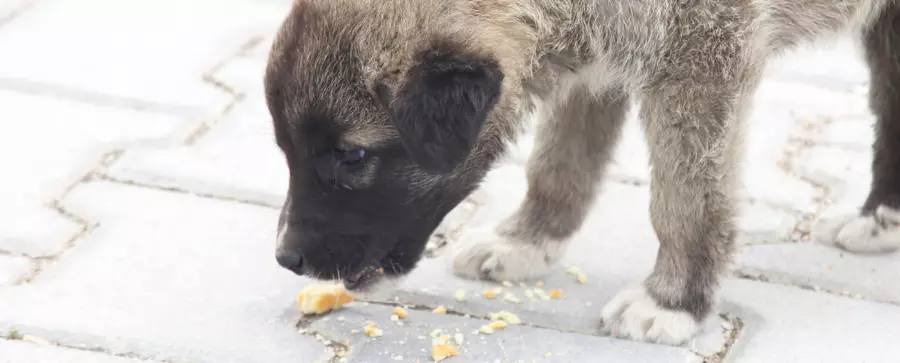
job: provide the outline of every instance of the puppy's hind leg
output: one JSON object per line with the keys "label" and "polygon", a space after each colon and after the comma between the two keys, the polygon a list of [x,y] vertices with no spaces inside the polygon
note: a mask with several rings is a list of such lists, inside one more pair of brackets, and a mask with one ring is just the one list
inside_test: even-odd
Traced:
{"label": "puppy's hind leg", "polygon": [[452,255],[454,273],[463,277],[499,280],[524,280],[545,275],[562,255],[568,240],[581,226],[595,199],[596,189],[618,139],[629,105],[629,97],[619,88],[596,95],[583,88],[573,89],[567,99],[552,107],[548,115],[539,115],[536,145],[527,165],[528,192],[518,210],[495,229],[475,231],[465,236]]}
{"label": "puppy's hind leg", "polygon": [[864,33],[865,52],[870,71],[870,106],[877,119],[875,141],[873,146],[872,181],[869,196],[858,213],[823,220],[812,230],[815,241],[834,245],[846,250],[859,253],[879,253],[900,250],[900,61],[900,4],[892,2]]}

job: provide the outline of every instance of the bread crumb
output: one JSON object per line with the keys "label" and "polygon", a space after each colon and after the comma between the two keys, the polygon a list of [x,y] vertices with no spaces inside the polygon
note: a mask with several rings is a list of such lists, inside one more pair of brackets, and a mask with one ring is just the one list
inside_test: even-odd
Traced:
{"label": "bread crumb", "polygon": [[493,321],[503,321],[510,324],[521,324],[520,318],[514,314],[508,311],[502,311],[495,313],[490,313],[490,319]]}
{"label": "bread crumb", "polygon": [[442,331],[442,329],[435,329],[428,335],[431,336],[433,338],[435,338],[439,336]]}
{"label": "bread crumb", "polygon": [[452,356],[458,356],[459,354],[456,348],[451,345],[446,345],[441,344],[433,346],[432,351],[432,357],[435,362],[441,361]]}
{"label": "bread crumb", "polygon": [[494,330],[500,330],[506,328],[508,325],[505,321],[501,320],[496,320],[488,324],[489,327]]}
{"label": "bread crumb", "polygon": [[488,299],[492,299],[499,295],[502,291],[502,288],[498,287],[492,289],[486,290],[482,293],[483,297],[487,298]]}
{"label": "bread crumb", "polygon": [[491,326],[487,325],[483,325],[479,328],[478,332],[482,334],[491,334],[495,331],[494,330]]}
{"label": "bread crumb", "polygon": [[375,326],[375,323],[370,323],[365,327],[364,331],[367,336],[372,337],[379,337],[383,335],[383,331]]}
{"label": "bread crumb", "polygon": [[535,284],[536,287],[542,287],[544,286],[544,282],[539,280]]}
{"label": "bread crumb", "polygon": [[327,313],[340,308],[344,305],[351,302],[356,298],[350,295],[342,284],[311,284],[304,287],[297,296],[299,310],[305,315],[318,315]]}
{"label": "bread crumb", "polygon": [[549,296],[554,299],[558,299],[562,297],[562,291],[558,289],[555,289],[550,291],[550,295]]}
{"label": "bread crumb", "polygon": [[455,292],[455,298],[456,300],[461,302],[462,301],[465,299],[466,292],[467,291],[460,289]]}
{"label": "bread crumb", "polygon": [[538,288],[534,288],[533,290],[535,294],[543,300],[550,300],[550,296],[542,289]]}
{"label": "bread crumb", "polygon": [[571,275],[576,276],[581,273],[579,268],[572,266],[574,267],[571,267],[567,268],[566,273]]}
{"label": "bread crumb", "polygon": [[534,292],[530,289],[526,289],[524,292],[524,293],[528,298],[533,300],[535,296],[534,297]]}
{"label": "bread crumb", "polygon": [[514,285],[509,281],[504,280],[503,282],[502,280],[502,285],[506,286],[507,287],[511,287]]}
{"label": "bread crumb", "polygon": [[544,356],[547,358],[549,358],[553,355],[549,352],[546,352]]}
{"label": "bread crumb", "polygon": [[457,345],[462,345],[463,341],[464,341],[464,337],[462,333],[456,333],[454,336],[454,341],[456,344]]}
{"label": "bread crumb", "polygon": [[443,305],[439,305],[441,306],[436,307],[432,312],[436,314],[446,314],[447,310],[445,306]]}
{"label": "bread crumb", "polygon": [[586,275],[582,273],[578,273],[576,277],[576,279],[579,283],[584,284],[587,282],[587,277]]}
{"label": "bread crumb", "polygon": [[400,317],[396,314],[392,314],[390,318],[390,320],[395,322],[399,322]]}
{"label": "bread crumb", "polygon": [[393,309],[393,314],[397,316],[398,318],[402,319],[407,317],[408,315],[407,311],[404,309],[400,307],[395,307],[394,311]]}
{"label": "bread crumb", "polygon": [[504,300],[509,302],[516,303],[521,303],[522,301],[513,294],[508,292],[507,292],[504,297]]}

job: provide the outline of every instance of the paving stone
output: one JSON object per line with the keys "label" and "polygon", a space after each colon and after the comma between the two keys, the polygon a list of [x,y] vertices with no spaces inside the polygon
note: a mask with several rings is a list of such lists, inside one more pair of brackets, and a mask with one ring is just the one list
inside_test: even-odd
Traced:
{"label": "paving stone", "polygon": [[[91,94],[96,98],[149,104],[155,106],[206,110],[211,105],[220,105],[230,100],[231,96],[202,80],[201,75],[228,57],[252,37],[271,32],[287,13],[290,1],[204,0],[187,2],[176,0],[131,1],[126,3],[114,0],[50,0],[37,2],[30,10],[5,27],[0,35],[0,85],[20,87],[44,87],[48,85],[70,92]],[[59,62],[59,54],[66,54],[65,62]]]}
{"label": "paving stone", "polygon": [[29,95],[0,90],[0,119],[4,120],[0,125],[0,162],[4,173],[3,186],[0,190],[0,221],[0,249],[35,256],[53,255],[59,252],[74,234],[84,229],[81,224],[62,215],[48,205],[57,198],[71,185],[97,166],[106,153],[124,147],[145,147],[167,144],[165,140],[175,133],[183,122],[180,118],[170,115],[115,108],[101,107],[48,97]]}
{"label": "paving stone", "polygon": [[777,281],[794,285],[823,289],[838,293],[845,292],[850,295],[860,295],[871,300],[891,302],[900,305],[900,282],[897,278],[900,274],[900,254],[880,255],[862,255],[845,252],[832,247],[813,243],[803,243],[774,246],[754,246],[745,248],[737,255],[736,260],[744,274],[762,277],[770,281]]}
{"label": "paving stone", "polygon": [[799,82],[838,89],[847,89],[864,85],[869,79],[868,70],[864,62],[856,33],[848,33],[840,36],[833,40],[823,40],[813,44],[805,44],[771,61],[767,70],[767,75],[788,81]]}
{"label": "paving stone", "polygon": [[856,212],[863,203],[869,192],[871,179],[871,165],[872,155],[870,150],[852,150],[823,146],[813,146],[801,151],[798,155],[795,170],[800,174],[820,184],[827,189],[827,203],[819,218],[830,218]]}
{"label": "paving stone", "polygon": [[61,347],[52,345],[43,345],[29,342],[19,341],[0,340],[0,363],[111,363],[128,363],[151,362],[147,360],[112,356],[101,353],[71,349]]}
{"label": "paving stone", "polygon": [[[408,309],[409,315],[398,323],[390,320],[392,307],[370,304],[366,306],[357,305],[342,309],[312,323],[309,330],[320,334],[332,341],[349,344],[346,357],[348,361],[382,362],[413,361],[431,362],[432,333],[436,329],[442,329],[436,336],[449,335],[449,343],[458,348],[459,356],[448,359],[447,362],[492,362],[498,360],[505,362],[527,361],[552,362],[585,362],[589,361],[606,362],[700,362],[701,358],[687,351],[674,347],[562,332],[520,325],[510,325],[489,335],[473,333],[490,320],[435,314],[430,312]],[[371,321],[384,332],[382,336],[373,338],[362,334],[363,329]],[[459,332],[463,337],[462,344],[456,344],[454,337]]]}
{"label": "paving stone", "polygon": [[114,353],[127,352],[157,360],[204,362],[282,362],[327,360],[324,347],[312,338],[297,332],[296,294],[306,282],[274,263],[274,244],[277,210],[105,182],[91,182],[75,188],[64,204],[74,212],[100,224],[55,264],[45,266],[44,271],[29,284],[0,290],[0,326],[17,327],[24,332],[69,345],[89,344]]}
{"label": "paving stone", "polygon": [[236,107],[220,122],[195,144],[159,150],[134,150],[126,152],[109,170],[108,174],[117,179],[180,189],[198,193],[230,197],[279,207],[283,203],[288,181],[288,169],[283,155],[275,143],[272,126],[263,100],[259,97],[250,97]]}
{"label": "paving stone", "polygon": [[896,358],[900,353],[900,346],[896,345],[897,327],[900,323],[900,310],[894,305],[888,305],[814,292],[793,287],[742,280],[726,280],[723,287],[721,298],[739,307],[734,308],[745,325],[737,342],[732,346],[727,362],[741,363],[800,362],[835,363],[857,362],[878,363],[896,362]]}
{"label": "paving stone", "polygon": [[30,273],[34,267],[34,264],[29,259],[25,257],[0,254],[0,286],[5,286],[17,283]]}

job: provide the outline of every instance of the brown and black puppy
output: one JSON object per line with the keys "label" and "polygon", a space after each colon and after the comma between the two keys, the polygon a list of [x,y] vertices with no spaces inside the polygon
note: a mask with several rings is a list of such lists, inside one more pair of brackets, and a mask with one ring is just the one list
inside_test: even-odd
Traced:
{"label": "brown and black puppy", "polygon": [[379,0],[296,0],[273,45],[265,80],[266,94],[278,141],[290,169],[290,186],[279,223],[277,261],[289,270],[320,279],[342,279],[351,289],[365,290],[380,286],[380,282],[409,273],[419,260],[427,240],[444,216],[473,191],[529,115],[537,118],[538,138],[526,172],[530,189],[519,210],[494,229],[472,232],[453,247],[453,270],[461,277],[518,280],[544,275],[560,258],[571,235],[581,227],[632,101],[641,101],[640,114],[651,152],[651,218],[661,246],[655,268],[642,284],[622,292],[602,309],[603,327],[618,336],[676,345],[690,339],[713,309],[719,279],[731,254],[734,237],[735,190],[741,156],[741,124],[767,58],[794,45],[848,29],[862,29],[873,74],[872,103],[879,122],[872,193],[860,214],[829,221],[816,230],[821,240],[855,251],[887,251],[900,247],[900,108],[898,102],[900,42],[899,5],[891,0]]}

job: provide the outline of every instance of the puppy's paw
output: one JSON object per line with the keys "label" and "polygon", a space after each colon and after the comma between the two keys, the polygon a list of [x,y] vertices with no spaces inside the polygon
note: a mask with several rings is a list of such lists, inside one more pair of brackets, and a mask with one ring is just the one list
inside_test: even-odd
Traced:
{"label": "puppy's paw", "polygon": [[454,274],[463,277],[477,279],[488,279],[498,281],[520,281],[540,277],[546,275],[559,259],[564,242],[553,241],[539,244],[517,240],[499,235],[491,230],[477,230],[462,236],[462,240],[452,249],[452,267]]}
{"label": "puppy's paw", "polygon": [[851,252],[860,253],[883,253],[892,252],[900,249],[900,211],[882,205],[878,207],[874,213],[868,216],[856,215],[844,216],[820,221],[813,229],[813,239],[821,243],[833,245]]}
{"label": "puppy's paw", "polygon": [[660,307],[653,298],[649,295],[645,287],[641,286],[624,290],[618,293],[602,310],[602,329],[613,337],[669,345],[681,345],[694,337],[700,330],[700,324],[687,312],[667,309]]}

